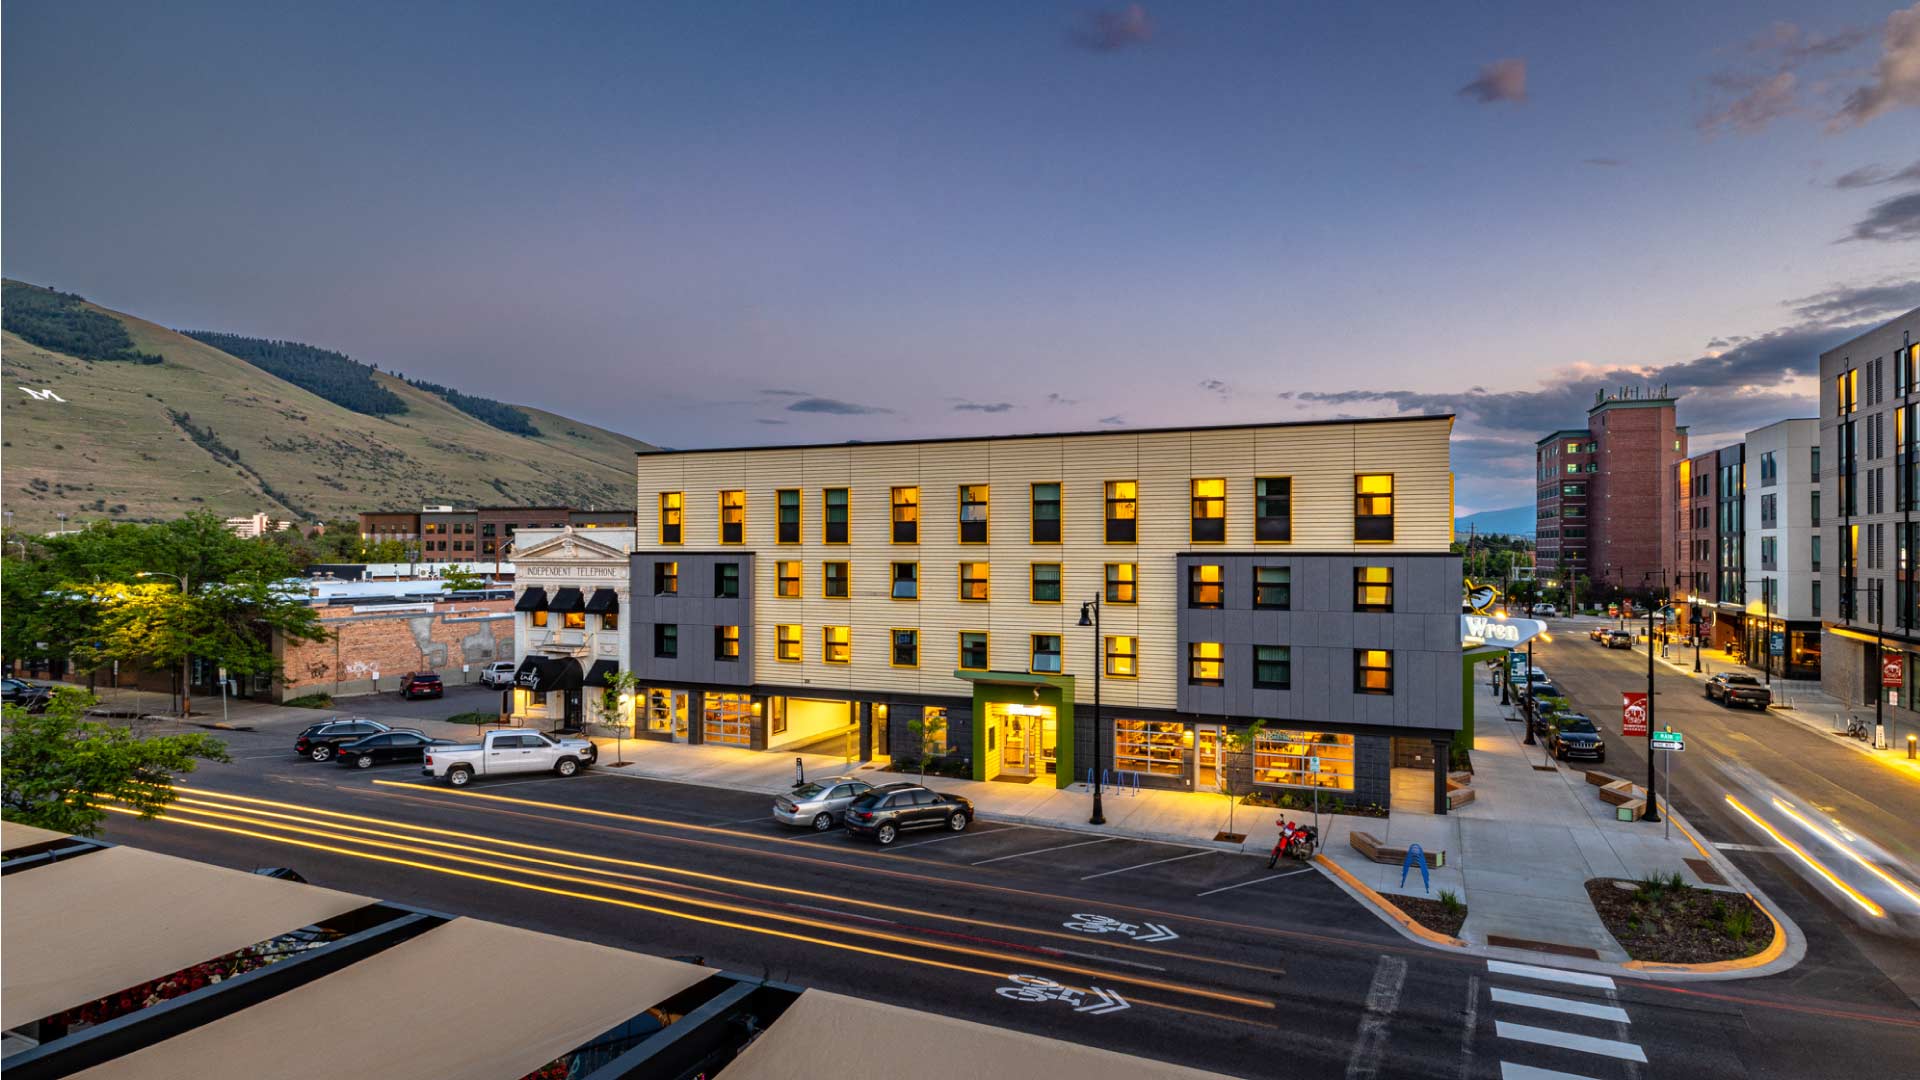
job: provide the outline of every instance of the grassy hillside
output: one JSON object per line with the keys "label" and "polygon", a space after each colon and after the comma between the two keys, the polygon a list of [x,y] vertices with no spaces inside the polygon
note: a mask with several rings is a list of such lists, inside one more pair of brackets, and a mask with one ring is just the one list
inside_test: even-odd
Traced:
{"label": "grassy hillside", "polygon": [[[458,505],[567,504],[579,507],[624,508],[632,504],[633,453],[648,444],[553,414],[528,409],[540,436],[509,435],[454,408],[440,397],[382,373],[374,376],[380,386],[405,401],[407,413],[383,418],[352,412],[168,328],[87,305],[122,322],[138,352],[160,354],[163,364],[89,362],[34,345],[12,333],[0,335],[5,394],[0,413],[0,501],[20,528],[52,527],[59,511],[75,521],[161,519],[206,507],[227,516],[263,511],[297,519],[342,518],[362,510],[411,508],[434,501]],[[49,388],[65,401],[34,399],[18,387]]]}

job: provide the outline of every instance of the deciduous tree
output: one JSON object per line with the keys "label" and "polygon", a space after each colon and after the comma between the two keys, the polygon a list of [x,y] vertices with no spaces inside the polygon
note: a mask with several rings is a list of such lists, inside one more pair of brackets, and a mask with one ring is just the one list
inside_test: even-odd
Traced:
{"label": "deciduous tree", "polygon": [[4,733],[0,735],[0,815],[7,820],[82,836],[95,834],[107,814],[104,806],[121,804],[151,819],[174,800],[173,778],[194,771],[200,761],[230,761],[224,742],[202,733],[141,737],[129,729],[83,719],[94,699],[80,690],[59,690],[42,713],[29,713],[11,704],[4,707]]}

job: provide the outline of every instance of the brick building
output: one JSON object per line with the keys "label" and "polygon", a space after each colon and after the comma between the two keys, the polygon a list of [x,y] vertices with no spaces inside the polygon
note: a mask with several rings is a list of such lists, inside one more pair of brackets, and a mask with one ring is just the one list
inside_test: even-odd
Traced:
{"label": "brick building", "polygon": [[504,600],[371,605],[337,604],[316,610],[329,638],[318,642],[289,643],[276,638],[273,651],[282,664],[282,675],[273,688],[274,701],[322,692],[339,696],[395,689],[399,677],[414,671],[435,670],[450,686],[478,680],[481,667],[492,661],[514,658],[512,601]]}
{"label": "brick building", "polygon": [[[1581,429],[1562,429],[1536,444],[1536,510],[1541,526],[1558,529],[1554,548],[1541,547],[1540,565],[1549,566],[1548,549],[1556,565],[1564,552],[1571,562],[1571,540],[1585,541],[1585,573],[1596,584],[1634,591],[1670,591],[1676,571],[1673,548],[1678,494],[1674,486],[1675,467],[1686,455],[1686,429],[1675,424],[1675,398],[1627,387],[1613,393],[1600,391],[1588,413],[1584,445]],[[1568,512],[1577,507],[1584,511],[1584,525],[1568,525]],[[1554,484],[1545,479],[1549,468],[1554,469]],[[1568,536],[1570,528],[1583,535]]]}
{"label": "brick building", "polygon": [[1595,466],[1593,461],[1596,445],[1585,428],[1557,431],[1536,443],[1536,566],[1559,579],[1572,580],[1591,573],[1588,558],[1588,488]]}

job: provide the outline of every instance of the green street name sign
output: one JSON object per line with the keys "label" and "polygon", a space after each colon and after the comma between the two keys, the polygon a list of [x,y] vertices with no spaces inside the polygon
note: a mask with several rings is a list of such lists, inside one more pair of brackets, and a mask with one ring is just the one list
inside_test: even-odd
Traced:
{"label": "green street name sign", "polygon": [[1656,750],[1679,751],[1684,751],[1684,742],[1683,733],[1675,731],[1651,731],[1650,736],[1651,748]]}

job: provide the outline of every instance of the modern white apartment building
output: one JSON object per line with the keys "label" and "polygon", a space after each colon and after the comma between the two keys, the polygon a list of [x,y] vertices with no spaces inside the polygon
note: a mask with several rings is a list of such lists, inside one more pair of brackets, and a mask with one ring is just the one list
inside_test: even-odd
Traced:
{"label": "modern white apartment building", "polygon": [[[640,736],[770,749],[851,747],[862,761],[920,757],[922,744],[971,776],[1067,786],[1106,769],[1147,786],[1217,790],[1227,769],[1246,768],[1252,784],[1329,789],[1351,801],[1387,804],[1396,762],[1441,774],[1447,741],[1461,728],[1460,560],[1451,554],[1450,417],[1441,417],[641,453],[637,459],[638,532],[626,615],[632,669],[643,679]],[[1229,735],[1265,721],[1243,766],[1228,758]]]}
{"label": "modern white apartment building", "polygon": [[1744,623],[1749,640],[1746,654],[1758,665],[1760,656],[1769,656],[1775,676],[1816,678],[1820,661],[1821,616],[1827,600],[1820,576],[1826,559],[1819,527],[1824,509],[1818,475],[1822,457],[1817,417],[1785,420],[1748,432],[1745,438],[1744,531]]}

